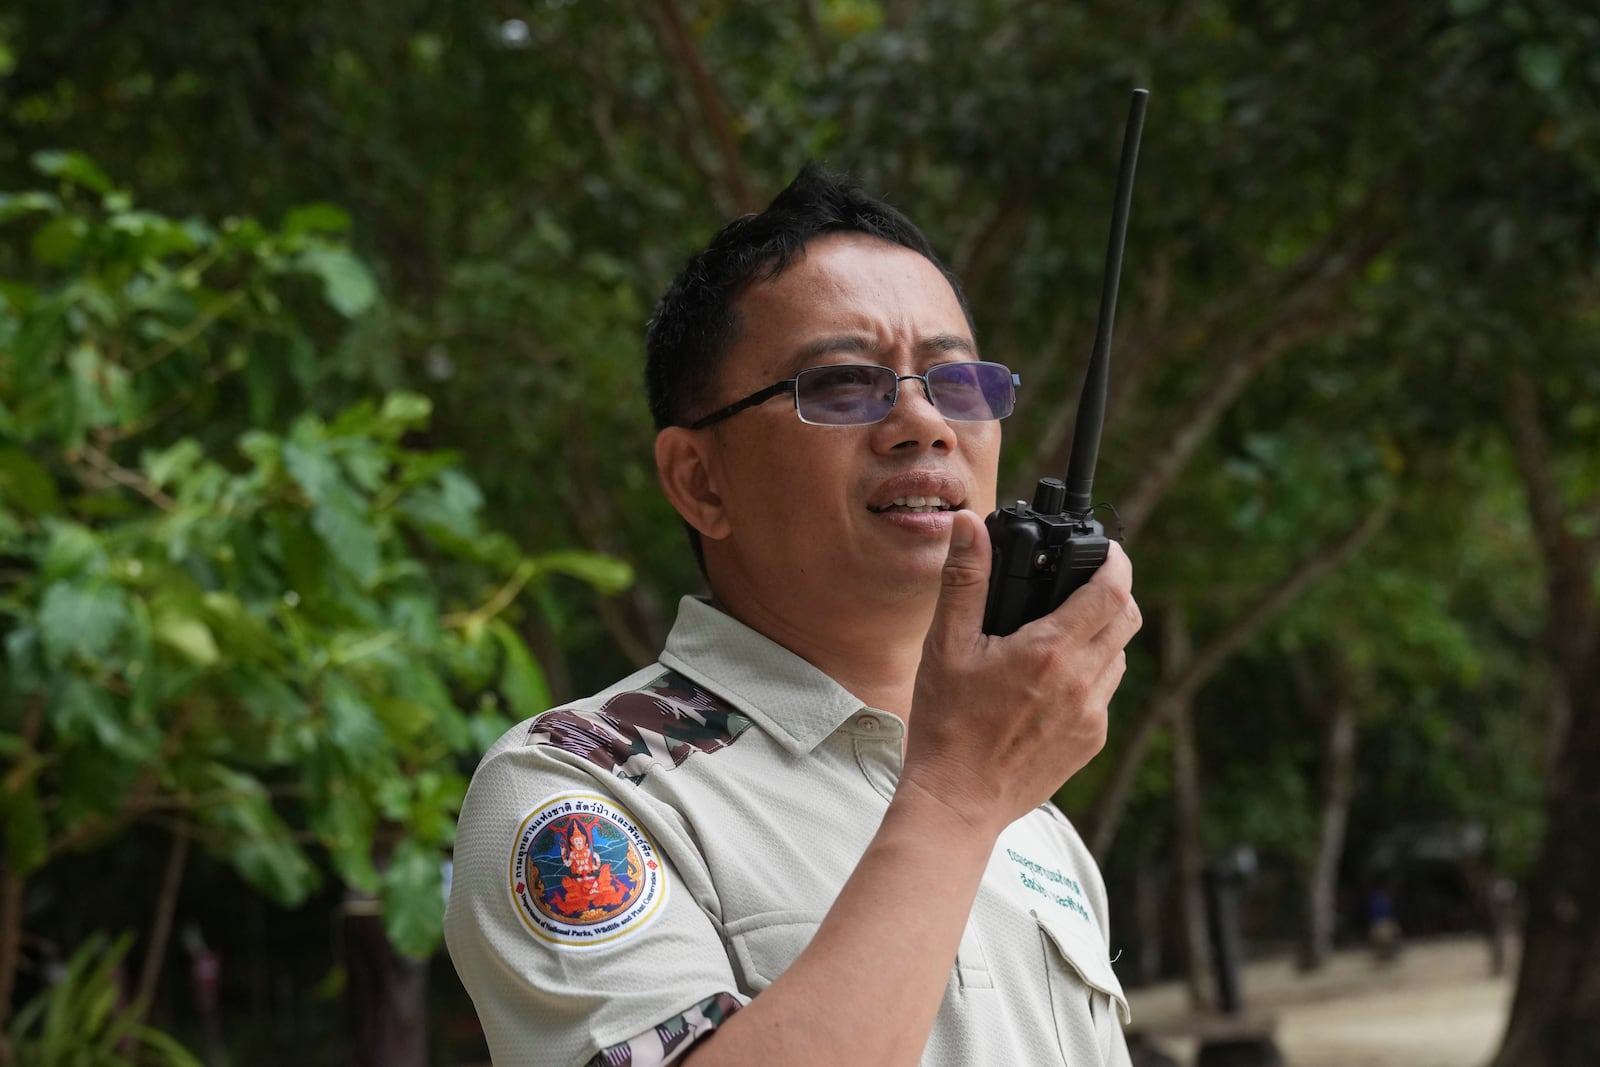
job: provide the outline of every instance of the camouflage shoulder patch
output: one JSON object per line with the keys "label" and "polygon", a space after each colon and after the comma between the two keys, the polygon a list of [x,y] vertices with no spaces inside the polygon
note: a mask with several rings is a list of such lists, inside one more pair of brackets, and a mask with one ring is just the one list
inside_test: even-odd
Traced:
{"label": "camouflage shoulder patch", "polygon": [[699,1039],[712,1031],[742,1006],[732,994],[724,992],[702,1000],[679,1015],[630,1040],[607,1047],[590,1060],[584,1067],[663,1067],[678,1062]]}
{"label": "camouflage shoulder patch", "polygon": [[550,746],[579,756],[601,768],[638,784],[654,766],[680,766],[694,750],[709,752],[730,746],[751,724],[751,720],[718,697],[676,672],[666,671],[642,689],[615,695],[596,711],[553,710],[536,718],[530,725],[526,743]]}

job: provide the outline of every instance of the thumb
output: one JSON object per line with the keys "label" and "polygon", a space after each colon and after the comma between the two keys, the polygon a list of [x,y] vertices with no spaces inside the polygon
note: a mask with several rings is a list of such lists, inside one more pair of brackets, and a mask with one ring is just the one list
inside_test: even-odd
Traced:
{"label": "thumb", "polygon": [[991,564],[987,529],[975,513],[964,509],[953,513],[949,547],[942,571],[940,594],[930,632],[930,636],[970,640],[980,634],[986,603]]}

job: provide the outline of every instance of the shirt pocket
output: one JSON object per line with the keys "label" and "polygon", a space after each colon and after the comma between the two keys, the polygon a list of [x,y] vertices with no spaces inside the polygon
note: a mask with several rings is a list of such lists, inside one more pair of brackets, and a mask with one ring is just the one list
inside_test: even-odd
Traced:
{"label": "shirt pocket", "polygon": [[732,921],[726,925],[725,932],[735,965],[743,977],[746,992],[753,995],[765,989],[790,966],[811,941],[826,911],[778,911],[756,914]]}
{"label": "shirt pocket", "polygon": [[[728,923],[725,932],[735,966],[744,977],[745,992],[753,995],[769,986],[809,945],[826,913],[821,911],[778,911],[748,916]],[[964,989],[985,989],[994,987],[974,926],[970,920],[964,931],[952,973],[952,982]]]}
{"label": "shirt pocket", "polygon": [[1067,924],[1074,917],[1043,917],[1034,913],[1042,944],[1056,1030],[1065,1061],[1075,1066],[1087,1062],[1110,1065],[1119,1062],[1117,1033],[1130,1019],[1129,1004],[1099,938],[1098,928],[1086,926],[1080,931]]}

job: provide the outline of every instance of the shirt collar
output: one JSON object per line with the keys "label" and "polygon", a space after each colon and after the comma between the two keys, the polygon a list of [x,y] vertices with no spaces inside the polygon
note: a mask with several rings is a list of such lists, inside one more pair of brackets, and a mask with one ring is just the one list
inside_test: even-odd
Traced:
{"label": "shirt collar", "polygon": [[701,599],[685,596],[659,661],[732,702],[789,751],[797,755],[808,753],[863,707],[863,703],[817,667]]}

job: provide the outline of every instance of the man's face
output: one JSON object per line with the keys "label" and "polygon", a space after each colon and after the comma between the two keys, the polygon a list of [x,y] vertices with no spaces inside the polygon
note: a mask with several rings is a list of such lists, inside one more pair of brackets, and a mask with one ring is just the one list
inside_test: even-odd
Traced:
{"label": "man's face", "polygon": [[[714,583],[733,581],[760,591],[808,584],[824,595],[890,600],[935,592],[947,548],[952,510],[964,507],[983,515],[993,509],[1000,434],[999,422],[949,422],[931,405],[920,381],[902,381],[896,406],[882,422],[861,426],[810,425],[800,422],[791,398],[779,397],[698,433],[712,435],[710,470],[727,519],[727,535],[706,543]],[[700,409],[711,411],[812,366],[854,363],[883,365],[903,374],[924,374],[934,364],[977,359],[974,342],[957,298],[938,268],[910,249],[862,235],[840,234],[817,239],[779,278],[754,284],[737,299],[737,334],[720,368],[718,391]],[[912,511],[900,500],[920,498],[946,510]]]}

